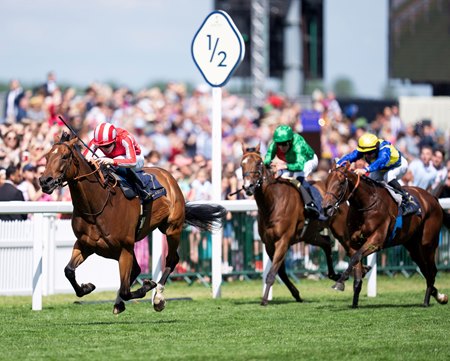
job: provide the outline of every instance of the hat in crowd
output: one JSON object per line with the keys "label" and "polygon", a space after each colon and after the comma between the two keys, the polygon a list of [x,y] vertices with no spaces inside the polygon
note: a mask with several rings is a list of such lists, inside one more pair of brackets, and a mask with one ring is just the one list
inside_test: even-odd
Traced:
{"label": "hat in crowd", "polygon": [[33,164],[29,163],[27,164],[23,167],[23,171],[36,171],[36,167]]}

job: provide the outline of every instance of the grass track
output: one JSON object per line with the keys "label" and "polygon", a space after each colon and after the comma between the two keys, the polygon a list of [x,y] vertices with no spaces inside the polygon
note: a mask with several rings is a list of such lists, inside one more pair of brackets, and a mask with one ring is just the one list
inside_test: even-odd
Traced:
{"label": "grass track", "polygon": [[[42,312],[31,311],[31,297],[0,297],[0,340],[3,345],[0,360],[215,360],[450,360],[450,305],[437,305],[433,298],[431,308],[422,308],[425,283],[421,276],[416,275],[408,279],[400,276],[394,278],[378,277],[378,297],[366,298],[364,285],[359,310],[350,309],[352,293],[350,281],[344,293],[338,293],[330,289],[331,281],[302,280],[298,286],[305,302],[300,304],[293,301],[283,284],[275,284],[274,299],[267,308],[259,306],[262,282],[233,282],[222,285],[222,299],[212,300],[209,290],[200,285],[187,286],[183,283],[170,283],[166,289],[166,298],[191,297],[192,301],[169,301],[164,312],[156,313],[149,302],[127,303],[127,310],[119,316],[112,315],[112,302],[93,302],[115,299],[112,292],[94,293],[82,299],[70,294],[44,297]],[[435,284],[441,292],[450,294],[450,274],[441,273]]]}

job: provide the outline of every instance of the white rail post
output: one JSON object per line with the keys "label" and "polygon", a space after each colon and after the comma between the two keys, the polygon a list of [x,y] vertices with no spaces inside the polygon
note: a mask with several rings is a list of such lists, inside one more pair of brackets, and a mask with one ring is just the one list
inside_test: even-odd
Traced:
{"label": "white rail post", "polygon": [[[219,202],[221,198],[222,159],[221,147],[222,141],[222,114],[221,110],[222,102],[222,89],[219,87],[213,87],[212,90],[213,101],[212,118],[212,138],[213,142],[212,157],[212,198],[215,202]],[[211,266],[212,278],[212,298],[221,298],[222,270],[221,266],[222,258],[222,252],[223,232],[212,233],[212,262]]]}
{"label": "white rail post", "polygon": [[377,253],[371,253],[367,258],[367,263],[371,268],[371,269],[368,274],[367,295],[369,297],[376,297],[377,291]]}
{"label": "white rail post", "polygon": [[[263,295],[264,295],[266,287],[266,283],[265,282],[268,274],[272,265],[272,261],[271,263],[269,256],[267,254],[264,243],[263,245]],[[271,288],[268,295],[268,299],[269,301],[272,300],[273,294],[273,287],[271,287]]]}
{"label": "white rail post", "polygon": [[33,247],[33,267],[32,290],[32,311],[38,311],[42,310],[42,268],[43,254],[44,220],[44,215],[39,213],[34,215],[33,224],[34,228],[33,232],[34,236]]}

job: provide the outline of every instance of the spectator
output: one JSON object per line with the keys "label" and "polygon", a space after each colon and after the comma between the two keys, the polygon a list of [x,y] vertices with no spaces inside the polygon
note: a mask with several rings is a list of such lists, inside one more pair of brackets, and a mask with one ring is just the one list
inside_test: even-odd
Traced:
{"label": "spectator", "polygon": [[411,170],[413,177],[413,186],[415,186],[426,190],[430,190],[436,178],[437,172],[432,163],[431,158],[432,160],[433,150],[430,145],[425,145],[421,147],[420,155],[420,159],[416,159],[411,162],[409,166],[409,170]]}
{"label": "spectator", "polygon": [[36,201],[41,197],[43,193],[38,184],[38,181],[36,177],[36,168],[33,164],[27,163],[22,169],[22,173],[23,181],[16,187],[23,192],[25,202],[26,201]]}
{"label": "spectator", "polygon": [[419,157],[420,153],[420,149],[418,145],[420,140],[418,134],[417,134],[413,125],[407,125],[404,133],[402,132],[398,133],[397,138],[396,146],[409,162]]}
{"label": "spectator", "polygon": [[0,165],[6,168],[11,165],[16,165],[20,164],[21,160],[20,138],[18,133],[15,129],[10,127],[2,136],[3,144],[0,145],[0,159],[1,157]]}
{"label": "spectator", "polygon": [[48,72],[46,81],[43,85],[44,93],[45,91],[45,96],[52,96],[57,88],[58,88],[58,86],[56,82],[56,76],[55,72],[51,71],[49,72]]}
{"label": "spectator", "polygon": [[[11,201],[24,201],[23,193],[18,189],[16,185],[20,179],[20,171],[17,167],[13,166],[9,166],[6,170],[5,175],[5,180],[0,180],[0,202]],[[7,220],[5,221],[14,220],[23,220],[27,219],[27,214],[0,214],[0,220]]]}
{"label": "spectator", "polygon": [[[191,190],[188,196],[188,201],[212,200],[212,185],[208,178],[208,175],[205,168],[200,168],[191,186]],[[206,241],[207,243],[206,235],[202,235],[200,231],[196,228],[192,228],[189,235],[190,249],[190,256],[193,268],[195,269],[198,267],[199,259],[199,247],[201,240],[205,250],[207,248]]]}
{"label": "spectator", "polygon": [[[439,195],[439,198],[450,198],[450,170],[449,170],[445,179],[445,182],[443,186]],[[448,213],[450,213],[450,210],[447,210]]]}
{"label": "spectator", "polygon": [[436,173],[435,180],[431,187],[431,193],[436,196],[440,195],[441,190],[444,185],[446,181],[448,170],[444,163],[445,155],[445,151],[441,148],[437,148],[433,150],[432,163],[437,172]]}
{"label": "spectator", "polygon": [[16,122],[18,113],[19,105],[20,100],[23,95],[23,90],[20,83],[17,79],[13,79],[10,83],[8,92],[6,94],[4,105],[4,110],[3,115],[4,119],[8,124],[12,124]]}

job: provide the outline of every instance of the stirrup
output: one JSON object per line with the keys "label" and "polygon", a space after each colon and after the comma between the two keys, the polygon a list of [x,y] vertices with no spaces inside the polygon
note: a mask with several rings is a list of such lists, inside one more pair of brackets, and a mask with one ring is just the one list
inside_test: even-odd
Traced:
{"label": "stirrup", "polygon": [[320,214],[320,213],[316,207],[312,205],[306,205],[305,203],[305,211],[307,215],[313,218],[319,218]]}

